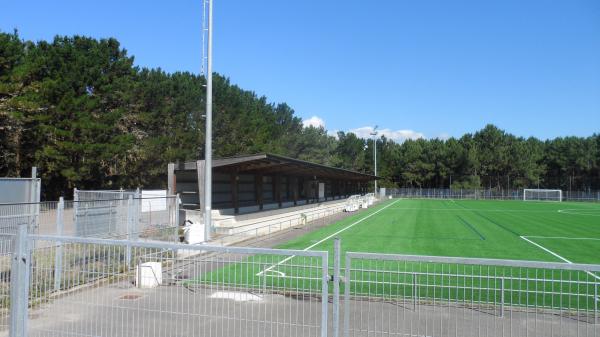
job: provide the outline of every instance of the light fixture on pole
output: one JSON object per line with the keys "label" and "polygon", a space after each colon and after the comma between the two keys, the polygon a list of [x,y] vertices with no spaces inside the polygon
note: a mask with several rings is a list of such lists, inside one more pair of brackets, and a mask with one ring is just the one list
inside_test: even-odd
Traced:
{"label": "light fixture on pole", "polygon": [[[378,126],[376,125],[373,129],[373,130],[370,134],[372,137],[373,135],[374,159],[374,176],[377,176],[377,164],[376,145],[376,137],[378,133],[376,130],[377,130]],[[375,177],[374,184],[374,192],[376,198],[377,196],[377,180]]]}

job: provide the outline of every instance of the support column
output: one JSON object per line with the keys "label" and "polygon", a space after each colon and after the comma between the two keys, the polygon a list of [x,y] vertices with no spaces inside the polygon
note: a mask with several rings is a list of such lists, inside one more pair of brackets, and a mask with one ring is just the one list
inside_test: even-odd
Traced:
{"label": "support column", "polygon": [[168,190],[167,194],[170,195],[174,195],[176,192],[176,184],[175,177],[174,173],[175,165],[174,163],[169,163],[168,166]]}
{"label": "support column", "polygon": [[296,177],[292,177],[292,195],[294,206],[298,205],[297,204],[298,198],[298,178]]}
{"label": "support column", "polygon": [[231,193],[232,205],[234,209],[234,213],[237,214],[239,213],[239,202],[238,198],[239,188],[239,177],[237,173],[232,173],[231,176]]}
{"label": "support column", "polygon": [[280,208],[282,207],[281,192],[281,177],[280,175],[276,175],[273,177],[274,187],[275,187],[274,192],[274,202],[275,200],[278,204],[279,209]]}
{"label": "support column", "polygon": [[256,200],[258,204],[259,208],[259,210],[263,210],[263,177],[261,174],[257,174],[256,176],[255,174],[255,192]]}
{"label": "support column", "polygon": [[304,186],[306,203],[309,204],[311,200],[311,184],[310,180],[303,179],[303,184]]}
{"label": "support column", "polygon": [[286,188],[285,197],[286,202],[289,202],[290,198],[290,181],[291,177],[289,176],[285,176],[286,183],[285,184]]}
{"label": "support column", "polygon": [[198,196],[198,209],[200,210],[204,210],[204,200],[205,188],[204,184],[205,166],[205,161],[203,160],[198,160],[196,163],[197,170],[197,174]]}

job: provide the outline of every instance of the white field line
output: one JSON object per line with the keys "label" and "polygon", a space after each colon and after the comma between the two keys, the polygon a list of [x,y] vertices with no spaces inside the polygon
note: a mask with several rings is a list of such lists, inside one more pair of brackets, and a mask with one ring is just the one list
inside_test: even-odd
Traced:
{"label": "white field line", "polygon": [[564,214],[575,215],[592,216],[596,217],[600,217],[600,209],[592,208],[588,208],[586,209],[562,209],[558,210],[558,213]]}
{"label": "white field line", "polygon": [[589,238],[571,237],[563,237],[559,236],[557,237],[539,236],[526,236],[526,238],[530,238],[549,239],[555,239],[574,240],[587,240],[600,241],[600,238]]}
{"label": "white field line", "polygon": [[[552,255],[569,264],[573,264],[573,262],[546,248],[536,243],[524,236],[520,236],[520,238],[530,243],[543,250]],[[597,279],[598,280],[600,280],[600,276],[598,276],[595,274],[589,271],[585,271],[587,274]]]}
{"label": "white field line", "polygon": [[414,210],[437,211],[445,211],[456,212],[471,211],[484,212],[482,213],[489,212],[508,212],[529,213],[555,213],[555,210],[528,210],[506,209],[484,209],[462,208],[458,208],[454,209],[448,208],[437,208],[403,207],[395,207],[391,209],[398,210]]}
{"label": "white field line", "polygon": [[[328,240],[337,235],[351,228],[361,222],[382,211],[393,205],[401,199],[397,199],[397,200],[382,208],[364,217],[334,233],[319,241],[303,249],[303,251],[307,251],[323,242]],[[265,273],[270,271],[274,268],[286,262],[295,257],[295,255],[292,255],[271,266],[256,274],[256,276],[260,276]],[[272,271],[277,273],[281,276],[285,276],[285,273],[277,271]]]}

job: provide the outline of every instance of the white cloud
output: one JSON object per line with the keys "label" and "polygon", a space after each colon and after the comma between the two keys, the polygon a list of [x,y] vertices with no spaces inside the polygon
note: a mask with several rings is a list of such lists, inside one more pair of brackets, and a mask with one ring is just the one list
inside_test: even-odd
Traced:
{"label": "white cloud", "polygon": [[441,140],[445,140],[444,141],[449,139],[450,138],[452,137],[447,133],[444,132],[444,133],[439,134],[436,138]]}
{"label": "white cloud", "polygon": [[[425,134],[411,130],[392,130],[388,128],[384,129],[378,129],[377,132],[378,132],[377,136],[379,137],[382,135],[397,142],[402,142],[408,139],[414,139],[425,138]],[[370,134],[374,131],[372,126],[359,127],[361,128],[352,129],[349,131],[355,134],[361,138],[373,138]]]}
{"label": "white cloud", "polygon": [[325,128],[325,123],[323,119],[317,116],[312,116],[311,118],[303,120],[303,126],[306,127],[312,126],[317,128],[321,127]]}
{"label": "white cloud", "polygon": [[340,130],[333,130],[331,131],[327,131],[327,134],[330,136],[336,138],[334,139],[339,139],[338,135],[338,131]]}

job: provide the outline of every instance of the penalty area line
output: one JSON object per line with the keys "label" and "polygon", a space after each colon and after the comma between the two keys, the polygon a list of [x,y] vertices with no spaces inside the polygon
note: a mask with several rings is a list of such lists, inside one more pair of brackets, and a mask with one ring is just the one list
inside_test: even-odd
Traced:
{"label": "penalty area line", "polygon": [[[531,240],[524,236],[520,236],[520,238],[541,249],[561,260],[569,264],[573,264],[573,262],[565,258],[545,247]],[[598,280],[600,280],[600,276],[597,275],[589,271],[585,271],[587,274],[593,277]]]}
{"label": "penalty area line", "polygon": [[578,237],[574,237],[556,236],[527,236],[527,238],[531,238],[548,239],[552,239],[571,240],[583,240],[600,241],[600,238],[596,238]]}
{"label": "penalty area line", "polygon": [[[384,207],[364,217],[334,233],[303,249],[303,251],[307,251],[322,243],[343,232],[362,222],[363,221],[397,203],[401,199],[397,199],[397,200]],[[285,273],[278,271],[273,271],[273,269],[290,260],[296,256],[292,255],[271,266],[256,274],[255,276],[260,276],[268,272],[272,272],[277,273],[281,276],[285,276]]]}

